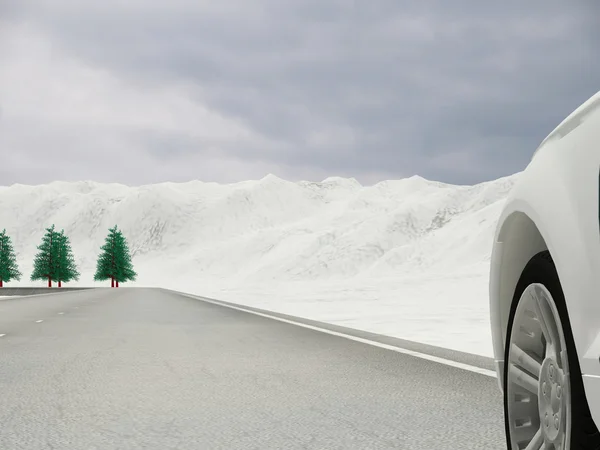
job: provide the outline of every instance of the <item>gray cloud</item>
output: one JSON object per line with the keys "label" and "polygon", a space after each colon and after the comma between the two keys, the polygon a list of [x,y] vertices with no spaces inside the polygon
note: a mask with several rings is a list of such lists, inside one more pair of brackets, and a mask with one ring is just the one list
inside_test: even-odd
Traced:
{"label": "gray cloud", "polygon": [[[128,111],[127,105],[139,105],[130,115],[147,116],[155,89],[184,89],[165,96],[153,120],[131,122],[128,116],[105,125],[62,122],[54,127],[37,119],[46,141],[56,154],[68,152],[78,155],[83,170],[65,174],[56,162],[55,178],[90,178],[131,183],[196,178],[224,181],[262,176],[267,170],[288,178],[330,175],[354,176],[364,183],[416,174],[445,182],[474,183],[523,170],[536,146],[565,115],[598,90],[600,40],[597,29],[598,8],[591,2],[523,2],[424,1],[408,5],[394,0],[351,2],[344,0],[280,0],[200,2],[190,0],[74,2],[26,1],[0,12],[7,23],[23,24],[45,38],[68,64],[105,74],[126,87],[107,91],[103,101],[112,95],[122,97],[131,89],[142,89],[144,101],[133,98],[119,106],[119,111]],[[1,153],[8,143],[26,159],[40,161],[36,140],[31,137],[26,116],[15,118],[8,104],[4,116],[12,124]],[[221,134],[194,133],[194,117],[202,127],[205,109],[229,122]],[[90,151],[136,155],[122,161],[117,174],[89,155]],[[168,115],[176,122],[187,122],[186,126],[163,129],[154,125]],[[11,183],[28,177],[15,166],[2,175]],[[190,160],[198,163],[196,171],[190,170]],[[49,181],[40,173],[39,182]],[[8,43],[12,36],[0,35]]]}

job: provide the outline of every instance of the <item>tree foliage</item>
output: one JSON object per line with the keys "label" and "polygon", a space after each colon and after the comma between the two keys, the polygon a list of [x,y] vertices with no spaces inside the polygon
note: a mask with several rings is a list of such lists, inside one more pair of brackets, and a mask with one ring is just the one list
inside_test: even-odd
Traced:
{"label": "tree foliage", "polygon": [[73,280],[78,281],[80,273],[78,272],[68,236],[65,235],[64,230],[61,230],[61,232],[56,234],[54,242],[56,246],[55,250],[56,254],[54,261],[54,270],[52,279],[59,282],[68,282]]}
{"label": "tree foliage", "polygon": [[136,280],[137,274],[133,268],[130,252],[127,242],[121,231],[119,229],[115,237],[115,244],[117,259],[115,280],[119,282],[134,281]]}
{"label": "tree foliage", "polygon": [[0,285],[1,287],[3,282],[9,282],[13,280],[20,280],[21,274],[18,268],[15,255],[10,237],[6,233],[5,228],[0,234]]}
{"label": "tree foliage", "polygon": [[39,252],[35,255],[33,272],[30,277],[31,281],[38,280],[47,280],[50,287],[55,268],[56,251],[57,247],[56,242],[56,235],[59,234],[55,231],[55,227],[53,224],[51,227],[47,228],[41,243],[37,248]]}
{"label": "tree foliage", "polygon": [[137,275],[133,269],[129,248],[125,238],[116,225],[109,229],[109,235],[105,238],[105,242],[101,248],[101,252],[98,257],[96,271],[94,276],[94,280],[99,281],[111,279],[118,282],[135,281]]}
{"label": "tree foliage", "polygon": [[46,232],[42,238],[42,243],[37,247],[38,251],[34,260],[34,268],[31,276],[31,280],[48,280],[48,285],[51,286],[51,281],[56,281],[60,283],[79,279],[79,273],[76,266],[68,236],[65,235],[64,230],[57,232],[54,225],[46,229]]}

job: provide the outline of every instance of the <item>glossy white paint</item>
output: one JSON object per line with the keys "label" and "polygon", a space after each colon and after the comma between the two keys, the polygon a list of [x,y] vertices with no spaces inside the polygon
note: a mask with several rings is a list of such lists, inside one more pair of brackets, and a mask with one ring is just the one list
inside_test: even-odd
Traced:
{"label": "glossy white paint", "polygon": [[540,251],[549,250],[555,262],[565,296],[576,348],[584,376],[586,391],[594,419],[600,425],[600,235],[599,212],[600,130],[600,91],[564,120],[542,143],[510,194],[499,220],[493,246],[490,277],[490,308],[494,353],[501,386],[507,323],[515,287],[523,269],[531,257]]}

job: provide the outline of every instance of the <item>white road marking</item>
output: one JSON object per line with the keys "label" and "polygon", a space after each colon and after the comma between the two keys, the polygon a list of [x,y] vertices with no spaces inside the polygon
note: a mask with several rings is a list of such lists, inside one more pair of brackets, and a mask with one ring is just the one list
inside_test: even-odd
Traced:
{"label": "white road marking", "polygon": [[0,334],[0,337],[2,337],[6,336],[6,334]]}
{"label": "white road marking", "polygon": [[57,314],[62,315],[64,314],[64,312],[60,312]]}
{"label": "white road marking", "polygon": [[206,302],[225,307],[268,318],[282,322],[325,333],[385,349],[450,366],[495,378],[497,378],[497,372],[463,363],[462,363],[439,357],[418,352],[387,344],[334,331],[274,316],[235,306],[228,305],[202,298],[182,293],[183,295]]}
{"label": "white road marking", "polygon": [[36,323],[40,323],[44,321],[42,320],[37,320]]}

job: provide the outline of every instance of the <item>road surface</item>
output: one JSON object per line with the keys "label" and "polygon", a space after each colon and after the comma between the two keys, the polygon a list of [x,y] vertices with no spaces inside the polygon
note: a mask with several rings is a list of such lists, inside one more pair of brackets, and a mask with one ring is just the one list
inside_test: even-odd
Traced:
{"label": "road surface", "polygon": [[19,298],[0,298],[0,356],[0,449],[21,450],[55,449],[60,450],[275,449],[504,449],[501,397],[494,378],[222,306],[160,289],[123,288],[81,291]]}

